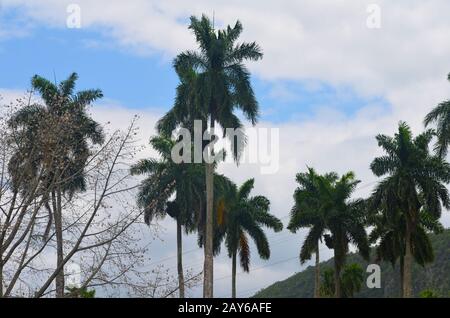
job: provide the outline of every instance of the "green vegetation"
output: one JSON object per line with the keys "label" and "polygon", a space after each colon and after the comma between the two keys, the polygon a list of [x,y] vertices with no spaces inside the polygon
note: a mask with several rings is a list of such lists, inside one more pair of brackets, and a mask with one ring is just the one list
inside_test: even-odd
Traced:
{"label": "green vegetation", "polygon": [[433,260],[433,251],[426,232],[420,220],[424,218],[430,218],[433,222],[441,218],[442,206],[450,209],[450,199],[446,185],[450,180],[450,166],[439,155],[430,154],[428,149],[435,132],[429,129],[415,138],[406,123],[400,123],[397,134],[393,137],[382,135],[377,136],[378,145],[385,151],[386,155],[381,157],[375,158],[371,165],[371,169],[376,176],[386,176],[377,186],[371,199],[371,208],[375,209],[381,209],[384,213],[388,214],[387,219],[400,219],[396,228],[401,235],[400,245],[403,266],[402,277],[404,297],[412,297],[412,269],[413,257],[420,264],[424,264]]}
{"label": "green vegetation", "polygon": [[[348,298],[352,298],[356,293],[360,291],[364,282],[364,271],[362,267],[358,264],[349,264],[344,267],[342,271],[341,283],[342,293],[343,297]],[[333,268],[325,268],[322,274],[322,280],[320,292],[320,297],[335,297],[335,283],[334,279],[335,275]]]}
{"label": "green vegetation", "polygon": [[[144,211],[144,215],[145,223],[149,224],[155,218],[162,218],[168,215],[176,220],[177,228],[177,263],[180,297],[185,297],[184,278],[184,274],[182,264],[182,226],[187,233],[194,231],[202,208],[203,195],[202,192],[204,181],[201,165],[193,164],[176,164],[171,159],[171,150],[175,144],[174,140],[160,136],[151,138],[150,143],[154,149],[158,152],[161,157],[160,161],[149,159],[142,160],[136,164],[131,169],[131,173],[137,175],[145,174],[146,178],[141,184],[138,196],[138,204]],[[174,200],[170,200],[174,194],[176,195]]]}
{"label": "green vegetation", "polygon": [[227,248],[228,254],[232,259],[232,298],[236,298],[236,269],[237,255],[239,252],[240,264],[245,272],[249,272],[250,260],[250,250],[248,236],[253,239],[257,248],[259,254],[262,259],[270,259],[270,253],[269,243],[262,227],[266,227],[278,232],[282,230],[283,226],[280,220],[269,214],[270,202],[266,197],[262,196],[248,197],[254,187],[254,180],[250,179],[244,183],[238,188],[233,184],[226,196],[223,200],[219,207],[219,225],[223,225],[225,229],[225,244]]}
{"label": "green vegetation", "polygon": [[[288,228],[294,232],[300,227],[312,227],[304,242],[300,255],[301,263],[310,258],[313,251],[318,255],[318,243],[324,238],[327,246],[334,250],[335,259],[334,266],[334,288],[336,297],[342,297],[341,279],[341,271],[344,265],[350,241],[357,246],[362,256],[368,258],[369,247],[365,230],[364,203],[362,199],[351,200],[350,198],[359,181],[354,179],[354,174],[350,172],[339,178],[337,174],[333,173],[322,176],[317,175],[312,168],[307,174],[297,174],[297,180],[300,186],[294,194],[295,204],[292,210],[290,223]],[[316,259],[316,265],[315,294],[320,289],[318,280],[319,274],[318,259]],[[326,230],[330,234],[325,234]]]}
{"label": "green vegetation", "polygon": [[[233,28],[229,26],[223,30],[216,30],[208,17],[204,15],[200,19],[192,16],[189,28],[194,34],[199,47],[199,51],[187,51],[179,54],[174,61],[174,67],[181,80],[174,108],[160,121],[159,126],[166,134],[171,134],[174,128],[180,125],[192,124],[192,119],[201,120],[205,126],[209,125],[210,136],[214,135],[216,122],[224,129],[224,134],[227,135],[227,128],[241,130],[243,126],[240,120],[235,114],[235,110],[240,110],[253,125],[258,121],[259,107],[250,82],[250,73],[244,64],[247,60],[256,61],[262,58],[261,50],[256,43],[236,43],[243,30],[242,24],[238,20]],[[204,252],[205,250],[204,279],[204,297],[208,298],[213,297],[213,267],[214,245],[214,164],[206,160],[205,164],[206,182],[206,211]],[[244,139],[229,134],[232,144],[233,157],[238,161],[245,145]],[[214,158],[213,146],[205,146],[210,158]],[[184,127],[191,130],[193,127]]]}
{"label": "green vegetation", "polygon": [[[434,262],[423,267],[417,264],[413,264],[413,281],[412,283],[414,296],[419,297],[421,292],[428,289],[436,293],[442,297],[450,297],[450,291],[450,261],[449,257],[450,253],[450,229],[446,229],[443,233],[430,235],[430,239],[434,252],[435,258]],[[401,287],[398,264],[393,267],[389,262],[381,262],[381,289],[368,289],[365,283],[369,273],[365,273],[368,264],[373,263],[376,257],[375,251],[371,252],[371,262],[364,261],[359,255],[353,253],[349,254],[347,260],[349,264],[355,263],[360,265],[364,270],[364,281],[360,292],[355,293],[355,297],[360,298],[386,298],[401,297]],[[310,266],[305,270],[290,277],[283,281],[278,282],[256,293],[254,297],[259,298],[280,298],[284,297],[293,298],[309,298],[314,296],[314,268]],[[332,269],[334,260],[330,259],[325,262],[320,263],[321,268],[325,268]]]}
{"label": "green vegetation", "polygon": [[[317,174],[314,169],[308,167],[308,173],[297,173],[296,180],[299,186],[295,191],[294,196],[295,204],[291,211],[291,217],[287,228],[294,233],[301,228],[311,228],[301,248],[300,255],[300,262],[303,264],[312,257],[312,253],[316,254],[315,263],[315,279],[314,294],[316,298],[320,297],[320,267],[319,244],[326,230],[324,209],[321,209],[323,200],[322,196],[324,195],[321,191],[321,184],[334,182],[337,177],[333,174],[326,175],[322,177]],[[321,178],[324,178],[323,182],[321,183]]]}
{"label": "green vegetation", "polygon": [[70,287],[66,287],[67,293],[66,291],[65,297],[70,298],[95,298],[95,294],[96,294],[95,290],[88,290],[86,287],[82,288]]}

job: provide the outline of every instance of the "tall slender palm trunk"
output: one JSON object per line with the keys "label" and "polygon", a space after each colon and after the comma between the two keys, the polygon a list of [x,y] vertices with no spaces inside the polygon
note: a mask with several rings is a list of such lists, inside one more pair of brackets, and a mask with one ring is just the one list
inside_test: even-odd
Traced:
{"label": "tall slender palm trunk", "polygon": [[412,264],[413,260],[411,246],[411,225],[409,221],[406,222],[405,245],[405,252],[403,268],[403,297],[405,298],[409,298],[413,297],[412,284]]}
{"label": "tall slender palm trunk", "polygon": [[54,214],[55,230],[56,242],[57,262],[56,266],[61,268],[58,272],[55,278],[55,290],[57,298],[64,298],[65,281],[64,266],[62,266],[64,259],[63,245],[62,212],[61,195],[61,191],[59,188],[54,191],[53,190],[52,194]]}
{"label": "tall slender palm trunk", "polygon": [[177,223],[177,268],[178,272],[179,288],[179,298],[185,298],[185,284],[183,268],[182,261],[182,226],[178,216],[176,221]]}
{"label": "tall slender palm trunk", "polygon": [[335,282],[335,298],[341,298],[342,296],[341,288],[340,271],[340,265],[335,264],[334,278]]}
{"label": "tall slender palm trunk", "polygon": [[237,268],[236,259],[237,253],[235,252],[233,252],[232,259],[232,298],[236,298],[236,266]]}
{"label": "tall slender palm trunk", "polygon": [[341,282],[340,275],[343,262],[343,256],[340,250],[335,245],[334,250],[334,269],[335,293],[335,298],[341,298],[342,296]]}
{"label": "tall slender palm trunk", "polygon": [[316,250],[315,269],[315,282],[314,297],[316,298],[320,298],[320,261],[319,248],[319,244],[317,244]]}
{"label": "tall slender palm trunk", "polygon": [[[213,209],[214,187],[214,163],[206,163],[206,204],[206,223],[204,255],[204,279],[203,294],[204,298],[213,298],[213,234],[214,236],[213,227]],[[214,119],[215,118],[211,117],[210,132],[212,137],[214,133]],[[213,147],[211,144],[207,147],[210,147],[209,151],[212,158],[214,154]]]}

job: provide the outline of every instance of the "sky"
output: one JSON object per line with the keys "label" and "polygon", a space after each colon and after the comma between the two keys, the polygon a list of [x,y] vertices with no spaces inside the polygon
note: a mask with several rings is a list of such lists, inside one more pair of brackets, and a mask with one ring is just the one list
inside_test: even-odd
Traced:
{"label": "sky", "polygon": [[[293,202],[292,195],[295,188],[295,174],[311,166],[321,172],[336,171],[342,174],[352,169],[362,182],[354,196],[368,196],[376,181],[369,168],[371,160],[381,153],[374,137],[380,133],[393,135],[399,121],[406,121],[417,134],[423,130],[423,118],[430,109],[450,96],[450,84],[446,79],[450,69],[450,21],[448,17],[450,2],[443,0],[352,1],[336,0],[286,1],[250,0],[246,1],[228,0],[168,1],[134,0],[124,1],[88,0],[0,0],[0,94],[4,101],[12,100],[29,89],[31,76],[37,74],[59,82],[75,70],[80,76],[77,89],[101,88],[105,97],[91,108],[92,114],[100,122],[111,122],[112,127],[125,128],[135,114],[140,116],[140,141],[145,145],[154,131],[155,121],[172,106],[178,80],[172,68],[172,59],[185,49],[196,49],[194,38],[187,28],[190,15],[214,15],[215,25],[219,28],[240,20],[244,27],[241,41],[257,41],[264,53],[263,60],[247,64],[252,73],[252,83],[261,109],[261,117],[257,127],[278,128],[280,133],[280,167],[276,174],[264,175],[256,164],[223,164],[219,169],[239,184],[255,176],[255,194],[266,195],[271,201],[271,211],[286,224]],[[298,260],[299,248],[306,231],[301,231],[295,235],[285,231],[276,234],[267,233],[273,250],[269,261],[261,261],[252,247],[251,274],[239,274],[237,295],[243,297],[250,296],[258,290],[303,269]],[[170,219],[161,222],[165,229],[160,241],[154,242],[148,256],[149,262],[163,264],[175,271],[175,226]],[[229,296],[231,292],[231,262],[223,252],[215,261],[215,296]],[[184,243],[186,267],[196,270],[202,265],[202,251],[196,248],[196,237],[187,236]],[[70,27],[73,4],[80,9],[80,28]],[[331,251],[322,246],[321,255],[324,259],[331,256]],[[445,212],[442,222],[450,227],[450,212]],[[201,288],[189,291],[189,296],[201,296]],[[148,148],[140,156],[151,156],[155,153]]]}

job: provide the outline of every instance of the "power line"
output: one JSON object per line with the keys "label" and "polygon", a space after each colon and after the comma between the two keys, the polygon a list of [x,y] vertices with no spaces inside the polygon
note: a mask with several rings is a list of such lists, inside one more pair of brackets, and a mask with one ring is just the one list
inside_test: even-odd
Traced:
{"label": "power line", "polygon": [[[273,263],[259,267],[256,268],[252,270],[252,273],[258,270],[276,265],[290,261],[296,259],[298,259],[298,256],[294,256],[296,257],[293,257],[286,259]],[[223,280],[223,279],[232,277],[232,275],[225,275],[227,276],[223,276],[214,280],[215,281]],[[246,273],[245,271],[242,271],[238,273],[237,272],[236,276]]]}
{"label": "power line", "polygon": [[[270,246],[272,246],[289,241],[297,238],[289,235],[289,234],[281,238],[280,236],[280,240],[273,242],[270,243]],[[196,267],[204,263],[203,262],[203,261],[199,262],[186,263],[182,265],[186,268],[192,267]],[[215,258],[215,261],[225,260],[223,259],[229,258],[227,254]],[[272,239],[277,236],[281,234],[288,234],[286,233],[280,232],[268,238],[268,240]],[[175,265],[170,267],[169,266],[168,270],[173,270],[177,268],[177,266]],[[289,239],[287,236],[291,236]]]}
{"label": "power line", "polygon": [[[252,273],[255,271],[283,263],[285,263],[294,259],[298,259],[298,256],[294,256],[296,257],[293,257],[278,261],[273,263],[258,267],[252,270],[251,273]],[[228,276],[223,276],[214,280],[215,281],[221,280],[223,279],[232,277],[232,275],[226,275]],[[319,252],[321,252],[328,248],[325,246],[326,247],[319,248]],[[247,272],[242,271],[238,273],[237,272],[236,276],[246,273]],[[251,290],[263,288],[263,285],[262,287],[249,289],[245,291],[251,291]]]}

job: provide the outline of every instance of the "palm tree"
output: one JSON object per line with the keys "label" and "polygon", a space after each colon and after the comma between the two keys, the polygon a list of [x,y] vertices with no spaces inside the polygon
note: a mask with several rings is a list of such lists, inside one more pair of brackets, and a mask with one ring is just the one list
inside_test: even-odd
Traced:
{"label": "palm tree", "polygon": [[[373,228],[369,236],[369,243],[378,243],[375,249],[377,262],[384,261],[390,262],[393,268],[399,260],[400,288],[400,294],[403,298],[403,274],[405,247],[405,219],[403,214],[398,209],[394,211],[389,211],[386,209],[382,209],[369,217],[369,223]],[[434,255],[431,243],[427,233],[430,232],[437,234],[443,232],[443,227],[440,222],[429,215],[428,212],[421,209],[419,219],[418,229],[417,234],[412,241],[413,249],[413,255],[414,259],[419,265],[423,266],[434,261]]]}
{"label": "palm tree", "polygon": [[[440,156],[443,157],[447,154],[448,146],[450,142],[450,99],[442,102],[434,108],[431,112],[427,114],[425,118],[424,123],[426,127],[433,123],[436,123],[437,129],[437,143],[435,148]],[[450,73],[447,78],[450,82]]]}
{"label": "palm tree", "polygon": [[270,202],[266,197],[262,196],[249,197],[251,192],[254,187],[254,179],[250,179],[237,188],[235,184],[220,205],[219,212],[219,223],[225,227],[225,243],[228,251],[228,255],[232,258],[232,298],[236,298],[236,279],[237,255],[239,252],[240,262],[241,266],[245,272],[249,272],[250,258],[249,237],[252,238],[256,245],[259,254],[262,259],[269,259],[270,255],[270,249],[268,241],[262,227],[266,227],[278,232],[282,230],[283,226],[280,220],[269,213],[270,206]]}
{"label": "palm tree", "polygon": [[[401,122],[397,132],[393,138],[382,134],[377,136],[378,144],[387,154],[374,159],[371,165],[372,172],[378,177],[386,176],[377,186],[372,196],[374,207],[384,207],[389,211],[401,212],[401,220],[404,224],[402,233],[404,233],[401,241],[404,242],[403,273],[403,297],[413,297],[412,282],[412,263],[415,252],[428,252],[432,245],[418,249],[414,248],[415,244],[429,244],[426,234],[420,224],[422,208],[433,221],[439,219],[442,211],[441,203],[445,208],[450,208],[450,201],[448,191],[445,185],[450,181],[450,166],[438,155],[429,154],[429,145],[434,135],[433,130],[428,130],[414,138],[407,123]],[[425,260],[429,257],[425,255],[416,256]]]}
{"label": "palm tree", "polygon": [[[146,175],[146,179],[143,180],[138,193],[138,205],[144,209],[144,220],[149,225],[154,218],[164,218],[167,214],[176,220],[177,228],[177,263],[179,286],[179,294],[180,298],[185,298],[185,285],[183,268],[182,263],[182,226],[187,233],[194,231],[203,204],[204,198],[203,190],[204,184],[204,179],[203,168],[201,164],[173,163],[171,156],[171,151],[176,141],[164,136],[157,136],[150,139],[150,143],[154,149],[158,152],[161,157],[160,161],[153,159],[145,159],[132,166],[131,171],[132,175]],[[175,200],[171,199],[175,194]]]}
{"label": "palm tree", "polygon": [[[321,196],[320,187],[318,183],[320,177],[313,168],[308,168],[308,172],[296,174],[296,180],[299,185],[294,194],[295,205],[291,210],[291,215],[288,229],[295,234],[299,228],[310,228],[309,232],[305,239],[301,248],[300,257],[301,264],[304,264],[307,260],[311,259],[313,253],[315,253],[315,284],[314,297],[320,298],[320,266],[319,245],[326,230],[325,217],[324,212],[321,208],[322,203]],[[336,180],[337,176],[333,174],[322,176],[331,182]]]}
{"label": "palm tree", "polygon": [[394,269],[398,259],[399,263],[400,285],[400,294],[402,297],[403,285],[404,241],[404,220],[401,213],[398,209],[390,210],[385,207],[374,207],[369,197],[369,209],[368,224],[373,227],[369,237],[369,242],[372,244],[377,244],[375,248],[376,257],[375,262],[385,261],[390,263]]}
{"label": "palm tree", "polygon": [[320,296],[330,298],[334,297],[335,293],[334,269],[330,268],[326,268],[322,271],[321,275],[322,279],[320,285]]}
{"label": "palm tree", "polygon": [[[215,195],[214,197],[213,230],[214,234],[213,247],[213,253],[214,257],[218,256],[221,251],[221,247],[226,231],[224,224],[224,205],[235,186],[235,185],[229,178],[222,174],[214,173],[214,191]],[[204,203],[200,217],[197,222],[198,244],[200,248],[204,248],[206,241],[206,195],[204,198]]]}
{"label": "palm tree", "polygon": [[322,196],[322,208],[325,212],[325,219],[327,230],[331,233],[324,235],[326,245],[334,250],[335,297],[339,298],[342,297],[341,278],[341,271],[345,263],[346,256],[350,242],[358,248],[359,252],[365,259],[369,259],[369,247],[366,232],[364,227],[365,223],[365,202],[361,199],[349,199],[360,181],[356,180],[353,172],[346,173],[338,180],[334,182],[330,182],[324,178],[319,178],[319,185],[324,196]]}
{"label": "palm tree", "polygon": [[[209,121],[210,136],[214,135],[216,121],[232,141],[233,157],[238,160],[245,144],[245,139],[242,132],[242,124],[240,120],[234,113],[235,109],[240,109],[253,125],[257,122],[258,114],[258,105],[250,81],[250,74],[244,64],[245,60],[258,60],[262,58],[261,50],[255,42],[235,44],[242,31],[242,26],[239,21],[233,26],[216,32],[210,20],[204,14],[201,19],[192,16],[189,29],[193,31],[200,49],[199,51],[187,51],[178,55],[174,62],[174,66],[178,74],[190,74],[193,70],[195,81],[190,82],[196,89],[188,95],[194,96],[196,112],[200,114],[200,118],[205,124]],[[215,158],[211,143],[208,147],[209,157],[205,166],[206,178],[206,231],[204,277],[204,297],[213,297],[213,241],[214,171],[214,166],[211,162]],[[179,111],[175,111],[165,119],[178,119],[171,123],[181,124],[179,116]],[[239,132],[238,137],[234,134],[230,134],[225,128],[232,128]],[[161,122],[160,128],[170,126]],[[188,108],[183,110],[188,113]]]}
{"label": "palm tree", "polygon": [[[21,141],[23,148],[18,150],[12,157],[8,167],[13,179],[14,186],[25,191],[29,185],[28,181],[35,177],[40,167],[45,167],[46,174],[43,178],[46,189],[45,193],[50,192],[50,198],[44,198],[46,208],[48,212],[48,224],[44,234],[44,238],[48,235],[51,226],[54,221],[57,247],[57,266],[59,270],[56,279],[56,297],[64,297],[64,289],[62,203],[62,196],[67,194],[70,201],[76,192],[82,192],[86,189],[84,169],[90,153],[90,144],[103,144],[104,136],[101,126],[88,115],[86,111],[88,106],[103,96],[101,90],[86,90],[78,92],[74,92],[76,81],[79,75],[72,73],[68,78],[57,85],[44,78],[37,75],[33,77],[31,82],[33,90],[38,92],[44,102],[44,105],[35,104],[27,106],[15,113],[9,122],[9,126],[17,132],[17,136]],[[30,168],[25,158],[33,158],[34,166]]]}

